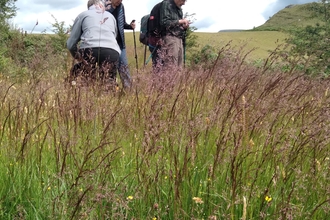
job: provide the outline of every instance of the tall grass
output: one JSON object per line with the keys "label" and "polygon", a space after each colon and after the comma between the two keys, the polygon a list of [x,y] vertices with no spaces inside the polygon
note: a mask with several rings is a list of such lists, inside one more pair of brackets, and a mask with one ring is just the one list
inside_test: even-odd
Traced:
{"label": "tall grass", "polygon": [[[197,67],[175,72],[164,72],[160,75],[152,75],[148,69],[139,69],[139,74],[133,74],[135,88],[127,94],[103,91],[96,85],[81,87],[64,83],[64,74],[58,76],[50,69],[37,80],[26,80],[16,84],[10,79],[0,79],[0,183],[0,219],[249,219],[326,219],[330,217],[330,198],[329,121],[329,81],[306,77],[296,72],[283,73],[266,65],[258,69],[243,63],[245,55],[232,51],[230,47],[223,47],[218,54],[218,58],[212,66],[206,69]],[[44,69],[35,69],[33,73],[41,73]]]}

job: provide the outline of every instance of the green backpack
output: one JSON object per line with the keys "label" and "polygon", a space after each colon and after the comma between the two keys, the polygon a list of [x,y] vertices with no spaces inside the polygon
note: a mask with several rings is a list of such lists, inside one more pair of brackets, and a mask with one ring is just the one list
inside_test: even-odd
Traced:
{"label": "green backpack", "polygon": [[159,39],[160,39],[163,34],[164,31],[160,24],[160,11],[162,6],[162,2],[167,0],[163,0],[155,5],[149,14],[142,17],[141,20],[140,36],[139,38],[140,42],[148,46],[148,45],[152,45]]}
{"label": "green backpack", "polygon": [[140,33],[139,40],[142,44],[147,45],[148,45],[148,39],[147,35],[148,29],[148,22],[150,17],[149,13],[148,15],[146,15],[141,18],[141,22]]}

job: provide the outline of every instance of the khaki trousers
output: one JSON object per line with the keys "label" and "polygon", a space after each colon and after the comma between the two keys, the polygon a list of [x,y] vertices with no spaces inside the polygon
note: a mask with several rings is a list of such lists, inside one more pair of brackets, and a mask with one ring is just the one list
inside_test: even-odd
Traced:
{"label": "khaki trousers", "polygon": [[163,39],[164,43],[162,47],[163,52],[164,56],[164,67],[167,68],[177,67],[181,68],[183,65],[184,57],[184,51],[182,39],[177,37],[171,36],[164,36]]}

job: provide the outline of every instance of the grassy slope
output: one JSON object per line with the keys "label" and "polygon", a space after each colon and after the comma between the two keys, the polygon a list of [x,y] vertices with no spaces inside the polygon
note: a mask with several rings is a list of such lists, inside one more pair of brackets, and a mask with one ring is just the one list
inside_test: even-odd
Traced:
{"label": "grassy slope", "polygon": [[[238,50],[242,46],[244,46],[244,53],[253,50],[250,55],[249,53],[248,59],[252,60],[263,59],[269,56],[269,51],[273,51],[277,47],[279,43],[284,42],[286,35],[285,33],[277,31],[245,31],[241,32],[227,32],[211,33],[195,32],[194,34],[198,36],[199,49],[206,45],[210,45],[217,49],[221,48],[228,43],[231,42],[231,47]],[[126,36],[127,52],[130,66],[135,68],[136,64],[135,62],[134,41],[133,34],[130,32],[126,32]],[[139,32],[135,33],[138,62],[139,67],[143,66],[144,47],[138,40]],[[149,56],[149,52],[147,49],[147,57]]]}
{"label": "grassy slope", "polygon": [[237,47],[237,50],[240,46],[244,46],[244,51],[254,50],[249,56],[250,59],[260,59],[264,58],[268,56],[270,51],[274,50],[281,41],[282,43],[285,38],[286,34],[281,32],[267,31],[254,32],[244,31],[242,32],[231,32],[209,33],[195,33],[198,37],[201,46],[202,45],[209,44],[219,48],[226,44],[226,43],[231,42],[231,45]]}
{"label": "grassy slope", "polygon": [[312,18],[312,13],[305,8],[309,6],[316,3],[310,3],[306,4],[294,5],[291,7],[282,9],[267,20],[264,24],[260,26],[255,28],[254,30],[261,31],[267,30],[286,31],[291,29],[304,27],[308,25],[313,25],[321,21],[317,18]]}

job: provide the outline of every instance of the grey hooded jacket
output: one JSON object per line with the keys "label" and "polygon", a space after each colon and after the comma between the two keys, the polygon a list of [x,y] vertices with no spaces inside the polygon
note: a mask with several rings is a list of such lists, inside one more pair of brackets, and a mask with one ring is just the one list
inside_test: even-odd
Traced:
{"label": "grey hooded jacket", "polygon": [[79,49],[89,48],[101,47],[106,48],[111,48],[116,50],[120,55],[121,51],[118,44],[116,40],[117,32],[117,26],[116,21],[112,14],[108,12],[103,10],[97,6],[93,5],[88,10],[83,12],[78,15],[74,22],[69,39],[67,41],[67,47],[73,57],[74,57],[78,49],[77,43],[80,42]]}

